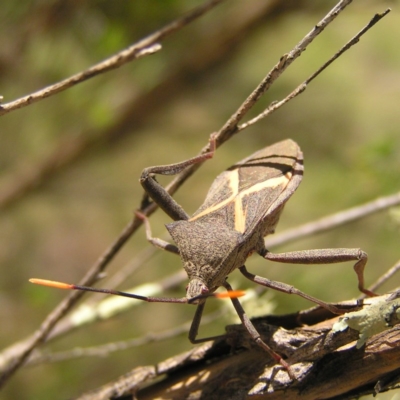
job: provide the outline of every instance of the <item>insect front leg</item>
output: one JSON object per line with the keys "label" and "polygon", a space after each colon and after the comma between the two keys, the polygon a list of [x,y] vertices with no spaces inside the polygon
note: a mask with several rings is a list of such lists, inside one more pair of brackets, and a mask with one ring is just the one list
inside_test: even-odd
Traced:
{"label": "insect front leg", "polygon": [[144,222],[147,240],[153,245],[157,247],[175,254],[180,254],[178,247],[168,242],[158,238],[154,238],[152,235],[150,223],[148,218],[143,214],[137,211],[136,210],[135,215]]}
{"label": "insect front leg", "polygon": [[173,164],[149,167],[144,169],[139,180],[142,186],[146,192],[161,209],[174,220],[188,220],[189,216],[177,202],[172,197],[166,190],[164,187],[157,182],[154,176],[155,174],[166,175],[174,175],[179,173],[189,166],[206,160],[213,157],[216,147],[216,142],[215,135],[211,135],[209,143],[210,150],[206,153],[192,158],[182,162]]}
{"label": "insect front leg", "polygon": [[227,336],[225,335],[220,335],[209,337],[197,339],[195,338],[197,337],[200,324],[203,312],[205,306],[205,302],[198,304],[195,315],[192,322],[189,332],[188,336],[191,343],[195,344],[202,343],[207,341],[219,339]]}

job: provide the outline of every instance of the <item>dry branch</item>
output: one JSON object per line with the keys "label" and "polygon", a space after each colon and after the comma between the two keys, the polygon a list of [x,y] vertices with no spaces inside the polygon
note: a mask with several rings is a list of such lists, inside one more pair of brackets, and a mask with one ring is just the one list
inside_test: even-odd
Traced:
{"label": "dry branch", "polygon": [[374,16],[366,26],[350,40],[346,44],[315,72],[282,100],[273,102],[266,110],[254,118],[247,122],[242,124],[238,127],[238,131],[245,129],[254,124],[258,122],[262,119],[266,117],[305,91],[309,83],[313,80],[346,51],[350,49],[353,45],[357,44],[362,36],[378,22],[392,10],[388,9],[382,13],[373,15]]}
{"label": "dry branch", "polygon": [[[273,364],[270,360],[246,334],[242,325],[227,326],[227,338],[207,343],[188,352],[171,358],[154,366],[139,367],[110,383],[78,397],[81,400],[97,400],[113,398],[117,399],[133,393],[135,399],[209,399],[301,399],[305,400],[324,399],[349,399],[361,394],[376,393],[379,382],[379,390],[383,391],[395,385],[399,373],[398,360],[400,353],[398,326],[393,326],[369,339],[365,347],[358,349],[354,345],[359,333],[351,328],[341,333],[332,331],[332,325],[338,320],[324,310],[315,308],[303,312],[272,319],[267,317],[253,320],[257,329],[274,350],[286,355],[296,376],[296,381],[292,381],[281,367]],[[352,301],[340,304],[346,308],[356,308],[359,303]],[[291,327],[285,330],[281,325]],[[300,326],[308,322],[309,326]]]}
{"label": "dry branch", "polygon": [[78,73],[55,84],[11,102],[0,105],[0,116],[12,111],[29,105],[58,93],[98,75],[117,68],[131,61],[153,53],[160,50],[161,47],[158,42],[173,33],[181,29],[196,19],[200,17],[225,0],[210,0],[183,16],[129,47],[84,71]]}
{"label": "dry branch", "polygon": [[268,237],[265,242],[267,248],[281,245],[281,244],[285,243],[329,230],[334,228],[357,220],[386,209],[400,204],[400,193],[395,193],[395,194],[379,198],[363,204],[322,218],[285,231],[277,235]]}

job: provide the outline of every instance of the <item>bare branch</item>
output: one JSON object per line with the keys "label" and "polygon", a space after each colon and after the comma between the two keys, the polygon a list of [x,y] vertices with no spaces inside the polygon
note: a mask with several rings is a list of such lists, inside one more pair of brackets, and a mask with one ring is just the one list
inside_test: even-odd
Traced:
{"label": "bare branch", "polygon": [[331,215],[320,219],[285,231],[280,234],[268,237],[265,241],[267,248],[281,245],[281,244],[286,243],[334,228],[341,225],[348,223],[375,213],[380,211],[400,204],[400,192],[396,193],[396,194],[378,198],[370,202]]}
{"label": "bare branch", "polygon": [[182,17],[175,20],[169,24],[124,50],[82,72],[76,74],[55,84],[11,102],[0,105],[0,116],[6,114],[11,111],[24,107],[51,96],[98,75],[117,68],[131,61],[153,53],[160,50],[161,46],[157,42],[181,29],[196,19],[200,17],[225,0],[211,0],[191,11]]}
{"label": "bare branch", "polygon": [[385,16],[392,10],[388,9],[386,11],[380,14],[375,14],[375,15],[366,26],[349,41],[322,66],[288,95],[284,99],[280,101],[273,102],[266,110],[247,122],[242,124],[238,128],[238,132],[256,123],[281,107],[305,91],[309,83],[313,80],[323,71],[330,65],[346,51],[348,50],[354,45],[358,43],[362,35],[366,33],[370,29]]}
{"label": "bare branch", "polygon": [[[153,342],[164,341],[182,334],[186,334],[189,330],[192,321],[187,321],[187,322],[173,328],[157,333],[149,333],[144,336],[124,341],[120,341],[109,343],[102,345],[84,348],[80,347],[64,351],[49,353],[46,352],[33,354],[28,360],[26,364],[30,366],[46,363],[53,363],[73,359],[87,357],[105,357],[114,352],[128,350],[126,349],[142,346]],[[222,317],[226,309],[222,308],[204,316],[202,320],[202,325],[208,324]]]}
{"label": "bare branch", "polygon": [[[332,399],[349,399],[361,394],[376,393],[375,382],[382,382],[381,387],[388,389],[384,382],[391,382],[398,374],[398,360],[400,348],[397,344],[399,335],[398,325],[388,329],[371,337],[363,348],[357,350],[355,343],[359,334],[356,330],[335,331],[331,328],[338,318],[327,320],[325,315],[320,315],[317,307],[304,312],[302,316],[314,321],[311,326],[304,327],[299,320],[296,329],[287,330],[269,324],[268,318],[261,318],[254,321],[258,330],[273,348],[282,354],[286,354],[296,376],[296,381],[291,380],[286,372],[258,350],[241,325],[227,327],[227,337],[211,343],[207,343],[188,352],[171,358],[154,366],[139,367],[112,382],[78,397],[86,400],[117,399],[124,395],[135,393],[141,399],[149,399],[161,397],[167,393],[173,399],[200,398],[214,399],[227,398],[245,399],[250,397],[259,399],[298,399],[313,400],[317,398]],[[352,301],[353,307],[357,307],[357,302]],[[289,315],[287,319],[292,320],[294,315]],[[352,302],[346,302],[346,308]],[[146,381],[146,388],[141,389]],[[232,347],[237,350],[232,353]]]}
{"label": "bare branch", "polygon": [[257,102],[266,92],[276,80],[301,54],[308,46],[325,28],[331,22],[353,1],[351,0],[341,0],[293,49],[288,54],[284,54],[279,61],[238,109],[225,124],[222,129],[218,132],[217,143],[220,144],[229,139],[233,134],[237,133],[238,129],[237,125]]}
{"label": "bare branch", "polygon": [[308,84],[332,63],[338,58],[346,51],[350,49],[353,45],[357,44],[363,35],[369,30],[378,22],[388,14],[392,10],[389,8],[382,13],[375,14],[368,24],[349,41],[330,59],[319,69],[307,79],[305,83]]}
{"label": "bare branch", "polygon": [[[1,372],[0,381],[0,387],[5,384],[9,378],[24,362],[35,347],[39,344],[44,342],[55,325],[71,308],[82,296],[84,292],[74,291],[69,294],[47,317],[38,329],[32,335],[3,352],[2,363],[0,367]],[[121,234],[115,241],[103,254],[94,265],[88,271],[81,282],[90,285],[94,283],[99,273],[101,273],[110,261],[129,238],[139,225],[135,218],[128,224]]]}
{"label": "bare branch", "polygon": [[395,274],[400,270],[400,260],[387,271],[372,285],[371,285],[369,289],[374,292],[375,291],[391,278]]}

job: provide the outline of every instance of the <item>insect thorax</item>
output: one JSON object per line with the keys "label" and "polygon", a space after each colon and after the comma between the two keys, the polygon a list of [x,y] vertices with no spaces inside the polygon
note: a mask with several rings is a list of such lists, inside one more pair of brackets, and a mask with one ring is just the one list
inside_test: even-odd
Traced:
{"label": "insect thorax", "polygon": [[166,225],[166,226],[173,239],[177,245],[180,251],[180,255],[186,271],[190,280],[197,278],[203,281],[209,290],[214,290],[224,282],[227,275],[234,269],[241,265],[242,261],[239,253],[242,240],[242,236],[239,232],[232,230],[225,226],[212,223],[193,221],[177,221]]}

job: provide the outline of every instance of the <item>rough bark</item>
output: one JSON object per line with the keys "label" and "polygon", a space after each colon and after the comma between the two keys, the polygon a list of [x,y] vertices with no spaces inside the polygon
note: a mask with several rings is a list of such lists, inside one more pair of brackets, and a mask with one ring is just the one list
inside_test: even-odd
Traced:
{"label": "rough bark", "polygon": [[[78,398],[88,400],[133,398],[141,400],[154,399],[274,399],[300,399],[304,400],[325,399],[350,399],[364,394],[382,392],[395,387],[399,377],[400,368],[398,360],[400,356],[399,333],[399,325],[389,326],[398,322],[397,318],[391,321],[386,330],[369,338],[364,346],[357,349],[356,342],[359,337],[359,331],[348,328],[343,331],[333,331],[332,326],[339,318],[320,308],[314,308],[300,313],[279,317],[271,317],[259,318],[253,321],[261,335],[275,351],[286,357],[297,380],[292,380],[284,369],[272,361],[249,337],[241,325],[227,326],[227,337],[214,342],[209,342],[186,353],[178,355],[156,365],[137,368],[113,382]],[[357,302],[340,303],[346,309],[354,309],[358,307]],[[393,316],[399,307],[397,303],[393,308]]]}

